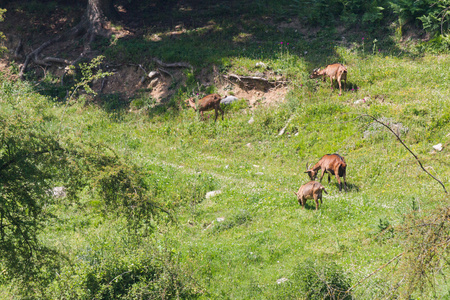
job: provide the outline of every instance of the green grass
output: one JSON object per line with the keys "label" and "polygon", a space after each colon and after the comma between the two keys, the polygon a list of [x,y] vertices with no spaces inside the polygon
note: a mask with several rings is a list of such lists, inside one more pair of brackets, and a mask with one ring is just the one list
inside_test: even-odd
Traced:
{"label": "green grass", "polygon": [[[397,48],[384,49],[380,54],[371,55],[371,44],[352,48],[338,46],[335,40],[325,43],[319,39],[330,35],[330,31],[319,31],[319,38],[309,43],[288,29],[281,35],[272,25],[249,32],[251,24],[241,30],[219,23],[208,29],[189,30],[179,39],[120,41],[105,52],[110,59],[133,61],[150,54],[166,61],[188,61],[198,67],[217,63],[225,71],[246,75],[255,71],[255,63],[262,60],[273,70],[280,70],[291,82],[285,102],[277,107],[242,108],[242,103],[226,111],[225,121],[200,120],[194,111],[186,108],[176,109],[188,89],[184,87],[172,100],[177,105],[152,110],[153,99],[136,100],[136,109],[142,108],[142,114],[130,113],[120,107],[119,95],[105,95],[103,106],[77,104],[68,107],[61,121],[65,105],[39,95],[24,84],[2,80],[0,107],[6,111],[14,104],[42,121],[50,131],[57,132],[61,122],[62,134],[83,141],[107,145],[127,161],[149,174],[146,178],[151,198],[171,210],[172,218],[156,217],[136,231],[130,229],[124,217],[105,213],[102,209],[102,201],[81,190],[77,203],[55,202],[48,208],[55,216],[41,236],[42,242],[63,254],[67,261],[43,290],[52,298],[94,297],[87,289],[102,284],[106,286],[105,295],[113,289],[118,281],[136,283],[134,293],[148,296],[145,285],[154,279],[164,287],[170,274],[183,275],[203,299],[304,299],[309,291],[303,286],[308,275],[334,279],[344,288],[351,286],[405,250],[398,230],[408,215],[426,216],[435,209],[449,205],[440,185],[420,169],[415,159],[385,128],[372,126],[372,120],[360,115],[369,114],[403,126],[402,139],[419,157],[426,168],[450,188],[448,151],[450,126],[449,75],[450,55],[397,55]],[[329,194],[323,196],[323,204],[317,212],[311,199],[303,210],[292,193],[309,180],[304,172],[306,164],[317,162],[323,154],[339,152],[347,161],[348,193],[339,192],[335,179],[322,181]],[[353,288],[352,293],[356,299],[379,299],[387,296],[394,284],[402,279],[393,263]],[[327,84],[307,78],[311,68],[336,61],[344,61],[348,68],[349,90],[340,95]],[[441,298],[447,295],[449,286],[445,282],[432,291],[417,291],[414,297],[420,299]],[[0,295],[13,299],[19,292],[15,284],[0,278],[3,285]],[[444,151],[431,154],[432,145],[444,143]],[[220,189],[220,194],[207,199],[205,193]],[[210,36],[211,44],[199,45],[199,40]],[[277,135],[291,118],[283,136]],[[280,41],[290,42],[290,49],[280,45]],[[55,97],[61,90],[54,90],[46,93]],[[162,288],[151,295],[161,296],[164,292]],[[288,278],[286,282],[278,284],[280,278]],[[267,37],[264,43],[252,43]],[[192,86],[197,83],[191,73]]]}
{"label": "green grass", "polygon": [[[193,111],[185,109],[175,114],[169,111],[148,119],[144,116],[125,114],[120,121],[110,121],[111,114],[92,107],[71,107],[63,123],[68,133],[72,124],[78,123],[76,131],[81,138],[105,143],[137,165],[152,172],[155,197],[172,205],[177,226],[159,224],[154,239],[173,251],[182,267],[192,270],[192,275],[207,293],[203,298],[264,299],[290,295],[275,282],[283,277],[289,280],[285,285],[296,289],[295,268],[307,260],[337,263],[353,284],[404,250],[394,231],[418,205],[419,215],[446,204],[439,185],[419,169],[415,160],[390,133],[381,128],[365,139],[364,134],[372,120],[356,117],[365,113],[389,119],[408,128],[403,138],[428,169],[449,186],[447,150],[429,155],[433,144],[440,142],[447,143],[449,127],[447,117],[449,88],[442,77],[449,65],[446,57],[429,56],[414,60],[377,56],[364,59],[348,54],[349,82],[360,87],[356,92],[347,91],[340,97],[336,90],[331,94],[328,84],[316,83],[312,91],[306,86],[293,88],[287,103],[276,109],[260,107],[253,111],[246,110],[228,111],[224,121],[199,121]],[[293,194],[307,179],[305,164],[317,161],[324,154],[333,152],[344,155],[348,164],[347,179],[350,189],[348,193],[339,192],[334,177],[330,184],[324,182],[328,192],[320,209],[316,212],[311,201],[302,210]],[[107,234],[106,227],[115,226],[108,218],[104,219],[105,229],[91,225],[95,221],[86,216],[87,226],[77,226],[64,221],[53,240],[65,239],[66,248],[81,251],[87,242],[78,236],[89,238],[97,229],[99,235]],[[360,299],[378,298],[389,286],[389,267],[355,288],[354,295]],[[204,195],[211,190],[222,190],[221,194],[205,200]],[[292,114],[292,119],[282,137],[277,134]],[[125,232],[118,230],[111,242],[116,244]],[[110,255],[110,248],[97,245],[104,255]],[[146,244],[136,246],[133,255],[146,249]],[[365,104],[354,104],[355,100],[371,97]],[[73,226],[77,227],[77,236],[67,236]],[[387,223],[393,226],[394,232],[384,232]],[[247,124],[252,115],[255,123]],[[82,217],[73,212],[75,220]],[[64,218],[65,212],[57,208]]]}

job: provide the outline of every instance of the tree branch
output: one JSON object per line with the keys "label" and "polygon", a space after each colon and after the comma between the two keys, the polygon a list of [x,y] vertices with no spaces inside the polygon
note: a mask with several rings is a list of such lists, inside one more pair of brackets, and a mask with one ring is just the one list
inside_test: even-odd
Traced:
{"label": "tree branch", "polygon": [[446,194],[448,193],[446,189],[444,184],[438,179],[426,170],[423,166],[420,160],[417,156],[418,155],[414,154],[410,148],[406,146],[406,145],[402,140],[397,133],[396,133],[387,125],[376,118],[372,116],[367,114],[364,114],[359,117],[368,117],[372,119],[376,122],[382,125],[388,129],[391,133],[395,135],[397,139],[413,156],[416,160],[423,171],[434,179],[441,185],[444,190]]}

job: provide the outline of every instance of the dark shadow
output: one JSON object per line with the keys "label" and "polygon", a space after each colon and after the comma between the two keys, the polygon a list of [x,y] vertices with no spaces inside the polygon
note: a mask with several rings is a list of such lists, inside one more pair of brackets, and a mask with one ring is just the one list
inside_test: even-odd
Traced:
{"label": "dark shadow", "polygon": [[[347,182],[347,188],[348,192],[350,192],[354,191],[359,192],[360,190],[360,189],[357,185],[350,183]],[[337,188],[335,189],[339,190],[339,184],[336,182],[330,182]],[[345,192],[344,184],[341,178],[342,184],[342,191],[340,192]],[[326,189],[328,188],[324,185]],[[328,185],[328,184],[329,183],[325,184]]]}
{"label": "dark shadow", "polygon": [[[315,201],[314,199],[308,199],[305,204],[304,209],[310,211],[314,211],[316,210],[316,206]],[[320,203],[320,199],[319,201],[319,210],[321,209],[323,204]],[[298,208],[303,209],[300,203]],[[324,199],[326,197],[326,193],[325,195]]]}
{"label": "dark shadow", "polygon": [[[398,48],[386,32],[387,25],[373,26],[365,28],[360,25],[348,25],[346,30],[337,19],[334,12],[344,9],[336,2],[333,7],[320,7],[320,2],[308,5],[300,0],[299,5],[292,5],[292,1],[284,1],[270,0],[266,1],[196,0],[177,1],[173,0],[153,0],[151,1],[118,1],[122,8],[120,12],[121,20],[118,24],[130,33],[126,37],[114,40],[99,39],[93,46],[93,50],[105,55],[108,62],[117,65],[142,65],[149,69],[157,67],[151,58],[157,58],[166,63],[179,62],[187,62],[194,66],[194,75],[200,75],[200,71],[215,65],[220,74],[227,74],[233,59],[250,59],[266,61],[275,61],[287,54],[294,59],[290,64],[301,59],[307,66],[297,75],[306,80],[313,69],[337,62],[346,63],[336,50],[338,45],[358,48],[358,52],[362,60],[367,56],[379,53],[383,55],[410,54]],[[20,28],[31,30],[23,35],[33,38],[33,30],[38,27],[49,36],[54,32],[68,29],[75,24],[82,14],[84,6],[65,1],[52,8],[38,6],[32,7],[26,5],[27,1],[23,1],[22,11],[9,7],[8,12],[16,12],[16,17],[22,12]],[[37,88],[39,92],[59,98],[65,93],[55,80],[54,87],[44,86]],[[55,18],[63,16],[67,11],[75,13],[73,21],[59,24],[51,21]],[[73,41],[73,46],[67,46],[71,54],[76,54],[81,41]],[[150,116],[168,112],[160,107],[151,108]],[[348,82],[346,91],[357,90],[357,82]],[[169,100],[164,105],[174,108],[179,106],[180,99],[174,99],[179,103],[174,103]],[[64,56],[62,49],[53,53],[49,50],[47,55]],[[186,93],[198,83],[194,79],[191,86],[187,83]],[[0,23],[0,32],[8,23],[8,14],[4,22]],[[268,70],[284,75],[284,70],[271,70],[269,65]],[[255,68],[247,71],[255,73],[260,72]],[[47,12],[40,19],[39,11]],[[174,94],[166,94],[167,98],[172,98]]]}

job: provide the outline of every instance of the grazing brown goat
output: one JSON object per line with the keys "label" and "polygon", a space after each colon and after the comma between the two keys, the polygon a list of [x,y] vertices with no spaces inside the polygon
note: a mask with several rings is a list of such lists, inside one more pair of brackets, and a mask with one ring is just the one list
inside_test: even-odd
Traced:
{"label": "grazing brown goat", "polygon": [[347,193],[346,172],[346,164],[344,158],[337,154],[327,154],[322,157],[319,162],[315,164],[313,168],[308,168],[308,164],[306,172],[309,176],[311,180],[315,180],[317,176],[318,170],[320,169],[322,170],[321,174],[320,181],[321,182],[325,172],[328,173],[328,184],[330,181],[330,174],[335,175],[337,180],[339,184],[339,191],[343,190],[342,189],[342,185],[340,177],[343,177],[344,181],[344,188]]}
{"label": "grazing brown goat", "polygon": [[332,64],[327,66],[326,68],[322,70],[318,69],[314,69],[312,74],[311,74],[310,78],[316,78],[322,76],[323,76],[323,80],[325,81],[325,77],[329,77],[331,82],[331,87],[333,87],[333,80],[336,79],[338,83],[340,92],[340,95],[342,91],[341,84],[341,80],[345,80],[344,86],[344,90],[346,89],[347,77],[347,68],[343,65],[339,63],[335,63],[337,64]]}
{"label": "grazing brown goat", "polygon": [[220,106],[220,102],[222,99],[221,95],[215,94],[211,94],[206,96],[199,100],[198,101],[197,106],[193,97],[190,98],[186,100],[185,101],[186,104],[192,107],[195,111],[199,111],[203,120],[203,113],[204,111],[215,110],[215,122],[217,119],[218,115],[218,111],[220,111],[222,115],[222,121],[224,118],[224,112]]}
{"label": "grazing brown goat", "polygon": [[310,181],[300,187],[297,193],[293,192],[297,197],[299,204],[302,205],[303,210],[307,199],[314,199],[316,204],[316,210],[318,210],[319,202],[322,204],[322,191],[323,191],[328,194],[322,184],[316,181]]}

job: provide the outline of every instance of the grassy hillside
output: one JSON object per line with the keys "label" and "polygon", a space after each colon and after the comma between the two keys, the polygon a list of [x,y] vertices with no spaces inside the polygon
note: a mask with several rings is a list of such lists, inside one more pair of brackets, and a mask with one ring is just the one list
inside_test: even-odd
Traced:
{"label": "grassy hillside", "polygon": [[[143,217],[138,227],[128,222],[134,217],[121,212],[98,184],[103,178],[88,178],[84,187],[65,198],[52,198],[43,206],[49,215],[38,238],[42,244],[56,251],[60,266],[42,266],[35,282],[26,282],[28,297],[59,299],[142,299],[153,298],[250,299],[376,299],[405,298],[412,286],[412,299],[447,299],[449,286],[445,279],[449,274],[447,262],[438,262],[439,271],[433,279],[434,287],[414,288],[414,271],[407,259],[415,260],[408,233],[420,219],[435,216],[448,206],[448,199],[439,183],[422,171],[415,159],[388,130],[364,115],[369,114],[396,130],[404,142],[419,158],[428,171],[450,188],[449,134],[450,104],[450,55],[422,53],[389,37],[380,42],[360,33],[349,43],[340,43],[335,29],[322,30],[316,37],[296,39],[295,29],[277,31],[279,24],[255,23],[259,33],[269,32],[272,42],[265,44],[237,40],[246,37],[242,28],[213,26],[210,32],[211,43],[197,49],[198,42],[204,38],[201,30],[186,34],[181,40],[164,40],[158,45],[145,39],[120,41],[104,50],[109,60],[136,59],[136,49],[144,49],[169,61],[188,61],[199,68],[212,63],[218,64],[222,74],[235,72],[244,76],[256,72],[255,63],[261,61],[289,79],[287,97],[271,106],[248,107],[244,99],[226,108],[225,120],[213,121],[213,112],[207,114],[205,122],[182,102],[192,90],[215,91],[217,86],[200,86],[199,71],[186,73],[188,79],[166,106],[149,104],[140,110],[131,110],[112,101],[103,106],[92,103],[83,95],[68,103],[49,97],[46,82],[17,82],[3,75],[0,88],[0,108],[3,116],[11,115],[11,121],[27,115],[30,128],[37,124],[50,135],[75,145],[101,145],[131,169],[130,173],[144,174],[138,185],[146,188],[146,196],[166,211]],[[339,153],[346,158],[349,192],[339,192],[335,178],[322,180],[328,192],[323,198],[323,204],[317,212],[311,199],[303,210],[293,193],[308,180],[304,165],[317,162],[326,153]],[[328,83],[308,78],[311,68],[336,61],[344,63],[348,69],[348,89],[340,95],[337,89],[331,90]],[[0,298],[14,299],[24,294],[22,281],[2,271]],[[56,178],[49,183],[53,186],[63,185],[78,178]],[[121,176],[111,183],[111,191],[120,193]],[[114,178],[116,170],[104,168],[104,178]],[[234,40],[221,39],[221,34],[237,38],[231,49],[225,46]],[[338,293],[327,297],[327,285],[338,288]],[[437,247],[436,253],[445,257],[447,249]],[[443,144],[442,152],[432,149],[438,142]],[[148,103],[145,94],[133,98]],[[262,36],[252,35],[253,41],[263,40]],[[221,191],[211,197],[205,196],[212,191]],[[286,125],[285,134],[278,134]]]}

